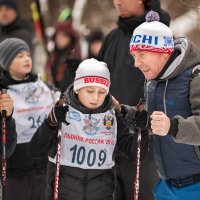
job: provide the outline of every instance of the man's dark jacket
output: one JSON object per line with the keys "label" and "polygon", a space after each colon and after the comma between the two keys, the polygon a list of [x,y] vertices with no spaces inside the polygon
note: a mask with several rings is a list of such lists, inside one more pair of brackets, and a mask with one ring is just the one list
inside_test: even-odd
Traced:
{"label": "man's dark jacket", "polygon": [[[160,2],[157,0],[151,0],[150,8],[146,11],[144,15],[139,17],[123,18],[119,18],[117,23],[118,27],[111,31],[105,38],[101,49],[99,55],[99,60],[107,63],[111,74],[111,84],[110,91],[113,96],[122,104],[126,104],[132,106],[137,104],[144,93],[144,77],[142,73],[138,68],[134,67],[134,60],[129,50],[129,45],[134,29],[144,22],[145,22],[145,16],[148,11],[151,10],[158,12],[160,17],[160,21],[167,25],[170,23],[170,18],[169,14],[160,8]],[[117,180],[118,182],[116,192],[116,200],[133,200],[133,196],[134,192],[133,190],[136,171],[136,165],[131,163],[124,157],[119,152],[118,157],[116,153]],[[149,155],[146,161],[141,165],[140,170],[140,185],[139,200],[150,200],[154,199],[153,196],[152,189],[157,181],[158,181],[158,177],[154,161],[153,154],[152,142],[150,142],[150,148]]]}

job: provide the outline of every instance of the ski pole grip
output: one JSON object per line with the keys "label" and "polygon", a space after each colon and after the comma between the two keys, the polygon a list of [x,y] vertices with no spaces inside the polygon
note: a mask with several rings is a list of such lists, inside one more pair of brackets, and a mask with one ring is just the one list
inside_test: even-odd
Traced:
{"label": "ski pole grip", "polygon": [[137,105],[137,109],[140,113],[141,112],[145,109],[145,103],[146,103],[145,99],[140,98],[139,103]]}
{"label": "ski pole grip", "polygon": [[[2,110],[2,118],[5,118],[6,116],[6,110]],[[2,94],[8,93],[7,92],[7,90],[6,89],[2,89]]]}

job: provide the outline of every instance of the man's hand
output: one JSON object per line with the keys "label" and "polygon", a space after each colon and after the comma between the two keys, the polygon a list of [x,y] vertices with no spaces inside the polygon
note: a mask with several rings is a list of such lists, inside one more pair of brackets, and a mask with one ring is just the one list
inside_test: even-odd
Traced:
{"label": "man's hand", "polygon": [[0,111],[1,113],[3,109],[4,110],[6,111],[6,117],[8,117],[8,118],[12,115],[13,109],[13,101],[8,93],[2,93],[0,90]]}
{"label": "man's hand", "polygon": [[112,96],[112,101],[114,108],[121,112],[121,108],[119,102],[115,99],[116,98]]}
{"label": "man's hand", "polygon": [[170,119],[163,113],[164,112],[154,111],[150,117],[151,119],[151,126],[152,132],[156,135],[165,136],[167,135],[170,128]]}

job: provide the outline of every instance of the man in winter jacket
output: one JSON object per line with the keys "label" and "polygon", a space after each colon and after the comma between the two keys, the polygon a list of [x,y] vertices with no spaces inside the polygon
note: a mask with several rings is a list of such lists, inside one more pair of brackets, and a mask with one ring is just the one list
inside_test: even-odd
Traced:
{"label": "man in winter jacket", "polygon": [[[151,10],[155,10],[160,14],[161,20],[164,24],[169,25],[170,19],[169,14],[160,8],[160,2],[157,0],[113,0],[115,7],[119,14],[119,18],[117,23],[118,27],[111,31],[106,37],[100,51],[99,60],[103,60],[108,64],[111,75],[111,80],[112,84],[110,89],[113,96],[118,100],[120,104],[126,104],[135,106],[139,101],[140,97],[143,97],[144,77],[142,73],[138,69],[133,67],[134,60],[129,51],[129,43],[133,32],[135,28],[145,21],[145,13]],[[132,164],[125,158],[119,154],[116,158],[118,184],[117,195],[117,200],[133,200],[133,188],[136,171],[136,166]],[[141,184],[140,189],[140,193],[139,200],[153,200],[153,195],[151,191],[157,179],[157,173],[155,169],[155,165],[153,160],[152,149],[150,145],[150,152],[147,161],[142,164],[140,180]],[[122,170],[126,167],[126,171]]]}
{"label": "man in winter jacket", "polygon": [[141,70],[147,80],[145,93],[147,102],[147,109],[151,118],[151,130],[154,136],[154,155],[160,178],[160,180],[154,190],[155,200],[198,200],[200,196],[200,106],[200,92],[199,88],[200,80],[199,72],[200,64],[200,50],[192,43],[188,39],[184,37],[173,40],[173,36],[172,32],[167,26],[160,22],[158,13],[151,11],[146,16],[146,21],[135,29],[130,44],[130,51],[135,60],[135,66]]}

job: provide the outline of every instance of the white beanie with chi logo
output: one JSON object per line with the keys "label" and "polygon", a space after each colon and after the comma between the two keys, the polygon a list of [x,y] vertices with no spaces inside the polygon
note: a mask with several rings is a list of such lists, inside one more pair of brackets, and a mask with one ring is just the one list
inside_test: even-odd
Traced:
{"label": "white beanie with chi logo", "polygon": [[174,46],[173,35],[172,30],[164,24],[160,22],[159,23],[160,18],[158,13],[153,11],[149,11],[146,16],[146,22],[143,23],[136,28],[133,33],[130,43],[130,52],[132,55],[133,51],[146,51],[158,53],[163,53],[172,54],[174,50]]}
{"label": "white beanie with chi logo", "polygon": [[89,86],[98,86],[104,88],[107,92],[108,93],[109,92],[110,82],[110,73],[106,63],[104,62],[99,61],[93,58],[89,59],[87,59],[80,63],[80,64],[77,70],[76,69],[76,74],[74,82],[74,91],[76,91],[81,88]]}

